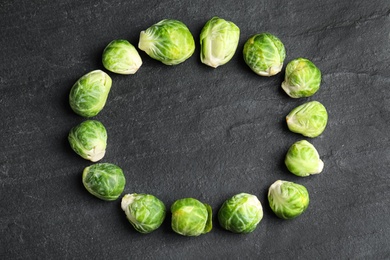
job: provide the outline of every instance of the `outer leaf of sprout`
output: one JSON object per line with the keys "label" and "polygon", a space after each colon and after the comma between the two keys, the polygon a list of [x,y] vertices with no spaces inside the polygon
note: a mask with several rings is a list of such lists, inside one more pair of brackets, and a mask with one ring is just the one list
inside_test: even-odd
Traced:
{"label": "outer leaf of sprout", "polygon": [[118,39],[119,40],[114,40],[107,45],[103,52],[102,59],[103,66],[108,70],[115,73],[122,74],[135,74],[142,65],[142,60],[138,52],[135,47],[126,40]]}
{"label": "outer leaf of sprout", "polygon": [[249,233],[255,230],[258,224],[261,220],[263,216],[263,211],[261,203],[255,195],[244,193],[240,193],[225,201],[221,207],[218,213],[218,217],[220,225],[225,229],[235,233]]}
{"label": "outer leaf of sprout", "polygon": [[195,49],[195,44],[193,36],[186,25],[179,20],[165,19],[153,25],[140,33],[138,48],[146,52],[151,58],[158,60],[167,65],[175,65],[183,62],[191,56]]}
{"label": "outer leaf of sprout", "polygon": [[305,140],[301,140],[291,145],[286,155],[285,160],[285,164],[290,172],[298,176],[305,177],[314,174],[318,174],[322,172],[324,165],[323,161],[320,158],[318,153],[316,149],[312,144]]}
{"label": "outer leaf of sprout", "polygon": [[100,199],[108,201],[116,200],[121,194],[123,192],[126,181],[122,169],[115,165],[110,163],[98,163],[85,168],[83,172],[82,179],[85,188],[93,195]]}
{"label": "outer leaf of sprout", "polygon": [[71,129],[68,135],[68,140],[71,147],[75,152],[83,158],[90,161],[94,162],[98,161],[104,157],[107,144],[107,133],[105,128],[103,124],[96,120],[87,120],[76,126]]}
{"label": "outer leaf of sprout", "polygon": [[128,194],[123,197],[121,203],[121,208],[125,213],[129,221],[132,225],[138,232],[146,234],[151,232],[155,230],[160,227],[164,220],[166,213],[166,209],[164,203],[156,197],[152,195],[148,194],[140,194],[134,193],[132,194]]}
{"label": "outer leaf of sprout", "polygon": [[208,21],[203,28],[200,35],[200,40],[201,50],[200,54],[201,62],[209,66],[216,68],[221,65],[223,65],[230,61],[234,54],[237,48],[240,34],[240,30],[233,22],[227,21],[218,17],[214,17]]}
{"label": "outer leaf of sprout", "polygon": [[210,206],[199,201],[193,198],[186,198],[175,201],[172,205],[171,208],[172,217],[171,226],[174,232],[184,236],[198,236],[210,232],[212,228],[212,210]]}
{"label": "outer leaf of sprout", "polygon": [[286,116],[286,120],[289,130],[293,132],[301,134],[308,137],[316,137],[320,135],[325,129],[327,124],[328,118],[327,110],[320,102],[316,101],[310,101],[299,106],[295,108]]}
{"label": "outer leaf of sprout", "polygon": [[246,64],[257,74],[261,76],[271,76],[276,74],[281,71],[286,54],[284,46],[280,39],[273,35],[269,33],[262,33],[254,35],[248,39],[244,46],[243,53]]}
{"label": "outer leaf of sprout", "polygon": [[282,84],[283,89],[290,97],[295,98],[307,97],[311,96],[317,92],[320,87],[321,79],[321,72],[310,60],[303,58],[298,58],[289,62],[286,67],[285,79]]}
{"label": "outer leaf of sprout", "polygon": [[106,101],[112,85],[112,81],[108,74],[100,70],[96,70],[90,72],[78,79],[71,89],[69,97],[69,101],[70,105],[74,112],[82,116],[87,117],[91,117],[95,116],[102,110],[105,105]]}
{"label": "outer leaf of sprout", "polygon": [[307,208],[309,204],[309,194],[306,188],[302,185],[291,182],[286,181],[278,180],[270,186],[268,193],[268,198],[269,204],[274,213],[280,218],[285,219],[291,219],[297,217],[303,213]]}

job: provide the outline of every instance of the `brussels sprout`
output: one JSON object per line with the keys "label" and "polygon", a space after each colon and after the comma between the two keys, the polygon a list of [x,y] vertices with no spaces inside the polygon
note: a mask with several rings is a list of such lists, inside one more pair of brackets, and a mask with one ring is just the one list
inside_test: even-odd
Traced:
{"label": "brussels sprout", "polygon": [[110,89],[111,89],[112,81],[108,74],[100,70],[95,70],[90,72],[78,79],[71,89],[69,97],[69,101],[70,105],[74,112],[82,116],[87,117],[91,117],[95,116],[102,110],[105,105]]}
{"label": "brussels sprout", "polygon": [[82,179],[85,188],[93,195],[102,200],[111,201],[116,200],[120,196],[124,189],[126,181],[123,172],[121,168],[113,164],[109,163],[98,163],[85,168],[83,172]]}
{"label": "brussels sprout", "polygon": [[240,30],[233,22],[227,21],[218,17],[214,17],[206,23],[201,32],[200,37],[201,52],[200,54],[201,62],[209,66],[216,68],[221,65],[223,65],[230,61],[234,54],[237,48],[240,34]]}
{"label": "brussels sprout", "polygon": [[70,145],[75,152],[83,158],[94,162],[98,161],[104,157],[107,143],[107,133],[105,128],[103,124],[96,120],[87,120],[72,128],[69,133],[68,138]]}
{"label": "brussels sprout", "polygon": [[114,40],[107,45],[103,52],[102,59],[103,66],[108,70],[115,73],[122,74],[135,74],[142,64],[142,60],[138,52],[135,47],[126,40],[118,39],[119,40]]}
{"label": "brussels sprout", "polygon": [[263,211],[261,203],[255,195],[244,193],[240,193],[232,197],[224,202],[220,209],[218,213],[218,217],[220,225],[225,229],[235,233],[249,233],[255,230],[257,226],[263,217]]}
{"label": "brussels sprout", "polygon": [[132,194],[128,194],[123,197],[121,203],[121,208],[125,213],[129,221],[132,225],[138,232],[146,234],[151,232],[159,228],[163,221],[165,217],[166,213],[166,209],[164,203],[160,200],[154,196],[149,194],[140,194],[134,193]]}
{"label": "brussels sprout", "polygon": [[243,53],[246,64],[257,74],[261,76],[271,76],[276,74],[281,71],[286,54],[284,46],[280,39],[273,35],[269,33],[262,33],[254,35],[248,39],[244,46]]}
{"label": "brussels sprout", "polygon": [[290,97],[295,98],[307,97],[311,96],[317,92],[320,87],[321,79],[321,72],[310,60],[303,58],[298,58],[289,62],[286,67],[285,78],[281,86],[283,89]]}
{"label": "brussels sprout", "polygon": [[295,108],[286,116],[286,120],[288,127],[290,131],[304,135],[304,136],[313,138],[318,136],[324,131],[327,124],[328,118],[327,110],[320,102],[316,101],[310,101],[299,106]]}
{"label": "brussels sprout", "polygon": [[286,155],[285,160],[285,164],[290,172],[298,176],[304,177],[313,174],[319,174],[323,170],[324,164],[320,158],[318,153],[316,149],[312,144],[305,140],[301,140],[293,144],[289,149]]}
{"label": "brussels sprout", "polygon": [[268,195],[268,199],[270,206],[272,210],[279,218],[286,219],[291,219],[296,217],[302,214],[307,208],[309,204],[309,195],[307,189],[302,185],[291,182],[279,180],[272,184],[269,188]]}
{"label": "brussels sprout", "polygon": [[171,225],[172,229],[177,233],[184,236],[198,236],[210,232],[212,228],[212,208],[207,204],[201,202],[193,198],[186,198],[175,201],[171,207],[172,216]]}
{"label": "brussels sprout", "polygon": [[183,62],[193,54],[195,49],[195,44],[193,36],[186,25],[179,20],[165,19],[153,25],[144,31],[141,31],[138,47],[145,52],[152,58],[162,62],[167,65],[175,65]]}

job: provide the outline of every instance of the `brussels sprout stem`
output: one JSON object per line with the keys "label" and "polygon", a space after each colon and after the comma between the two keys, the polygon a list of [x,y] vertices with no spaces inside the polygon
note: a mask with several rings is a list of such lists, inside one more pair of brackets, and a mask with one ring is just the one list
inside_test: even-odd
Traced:
{"label": "brussels sprout stem", "polygon": [[316,172],[314,173],[311,174],[317,174],[321,173],[324,167],[324,162],[321,160],[319,160],[318,164],[319,164]]}
{"label": "brussels sprout stem", "polygon": [[147,32],[143,31],[141,31],[140,36],[139,44],[138,45],[139,49],[143,50],[147,50],[148,49],[152,46],[153,46],[152,42],[153,38]]}
{"label": "brussels sprout stem", "polygon": [[104,157],[105,153],[105,145],[103,144],[97,144],[92,150],[88,151],[88,155],[87,156],[90,161],[95,162],[99,161],[100,160]]}
{"label": "brussels sprout stem", "polygon": [[137,223],[137,221],[132,214],[129,214],[129,210],[128,206],[134,202],[135,198],[135,196],[129,195],[125,195],[122,199],[121,203],[121,207],[122,209],[126,214],[126,215],[130,220],[131,221]]}
{"label": "brussels sprout stem", "polygon": [[[299,85],[295,86],[293,86],[289,84],[287,83],[289,82],[283,81],[281,85],[282,89],[290,96],[292,95],[289,94],[293,91],[295,91],[301,87]],[[299,98],[297,97],[293,96],[291,97],[294,98]]]}
{"label": "brussels sprout stem", "polygon": [[282,70],[283,64],[279,65],[281,66],[272,66],[266,71],[259,71],[258,74],[262,76],[266,76],[269,77],[277,74]]}

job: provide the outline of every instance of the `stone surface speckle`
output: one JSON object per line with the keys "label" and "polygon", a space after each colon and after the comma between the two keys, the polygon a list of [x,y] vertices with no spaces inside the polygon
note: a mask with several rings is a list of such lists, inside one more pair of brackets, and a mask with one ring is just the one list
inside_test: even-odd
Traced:
{"label": "stone surface speckle", "polygon": [[[0,4],[0,118],[0,259],[390,259],[390,130],[390,4],[388,0],[258,1],[99,1],[19,1],[3,0]],[[93,69],[102,69],[101,52],[112,39],[125,38],[137,47],[140,31],[165,18],[179,19],[188,25],[197,43],[195,54],[181,65],[166,66],[150,58],[140,50],[143,65],[135,75],[126,76],[111,74],[113,85],[106,106],[96,118],[106,125],[108,133],[107,153],[102,161],[114,163],[123,169],[127,178],[126,193],[150,193],[160,198],[168,208],[178,198],[193,197],[211,205],[214,211],[214,229],[209,233],[196,238],[181,237],[171,230],[169,213],[160,229],[148,235],[138,234],[127,221],[118,201],[104,203],[87,193],[81,182],[81,171],[91,163],[77,156],[67,144],[68,130],[85,119],[73,113],[68,104],[68,95],[74,81]],[[251,35],[266,31],[276,34],[284,43],[287,53],[286,62],[298,57],[310,58],[321,70],[324,77],[320,90],[309,99],[291,99],[280,88],[284,73],[268,78],[256,76],[242,60],[242,46]],[[291,109],[308,100],[319,100],[329,111],[329,124],[322,135],[311,140],[326,165],[320,175],[300,178],[289,173],[283,164],[284,154],[293,142],[306,138],[288,131],[284,119]],[[213,69],[201,64],[199,56],[199,33],[206,21],[214,16],[218,16],[236,23],[242,31],[239,46],[234,58],[226,65]],[[231,234],[218,226],[216,214],[224,200],[239,192],[251,193],[258,196],[264,207],[264,218],[255,231],[247,235]],[[280,220],[270,210],[266,196],[268,188],[277,179],[294,181],[307,186],[311,198],[308,210],[298,218],[290,221]]]}

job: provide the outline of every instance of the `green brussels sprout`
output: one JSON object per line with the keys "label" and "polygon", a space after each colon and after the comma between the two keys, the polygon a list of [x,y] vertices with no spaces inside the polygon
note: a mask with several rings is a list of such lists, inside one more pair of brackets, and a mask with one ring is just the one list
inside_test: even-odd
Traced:
{"label": "green brussels sprout", "polygon": [[269,33],[262,33],[251,36],[244,45],[243,53],[246,64],[257,74],[261,76],[273,76],[281,71],[286,54],[284,45],[279,38]]}
{"label": "green brussels sprout", "polygon": [[301,177],[305,177],[314,174],[318,174],[322,172],[324,165],[323,161],[320,158],[318,153],[316,149],[312,144],[305,140],[300,140],[302,141],[295,142],[289,149],[286,155],[285,160],[285,164],[290,172],[296,175]]}
{"label": "green brussels sprout", "polygon": [[141,233],[146,234],[151,232],[155,230],[160,227],[164,220],[166,213],[166,209],[164,203],[160,200],[154,196],[149,194],[140,194],[134,193],[132,194],[127,194],[122,198],[121,205],[122,210],[124,211],[129,221],[136,230]]}
{"label": "green brussels sprout", "polygon": [[193,198],[186,198],[175,201],[171,207],[172,218],[171,222],[171,226],[174,232],[184,236],[198,236],[210,232],[212,228],[212,209],[210,205],[201,202]]}
{"label": "green brussels sprout", "polygon": [[70,105],[74,112],[82,116],[87,117],[91,117],[95,116],[102,110],[105,105],[106,101],[112,85],[112,81],[108,74],[100,70],[94,70],[81,77],[73,86],[70,91],[69,100]]}
{"label": "green brussels sprout", "polygon": [[235,233],[249,233],[255,230],[257,226],[263,217],[263,211],[261,203],[255,195],[244,193],[240,193],[232,197],[224,202],[220,209],[218,213],[218,217],[220,225],[225,229]]}
{"label": "green brussels sprout", "polygon": [[87,120],[76,126],[71,129],[68,135],[68,140],[72,149],[79,155],[83,158],[94,162],[98,161],[104,157],[107,144],[107,133],[105,128],[103,124],[96,120]]}
{"label": "green brussels sprout", "polygon": [[102,62],[104,67],[108,70],[115,73],[122,74],[135,74],[142,65],[142,60],[138,52],[135,47],[126,40],[118,39],[119,40],[114,40],[109,43],[105,48],[102,55]]}
{"label": "green brussels sprout", "polygon": [[298,58],[289,62],[286,67],[285,78],[281,86],[283,89],[290,97],[295,98],[308,97],[313,95],[319,90],[321,81],[321,72],[310,60],[303,58]]}
{"label": "green brussels sprout", "polygon": [[325,129],[327,124],[328,118],[327,110],[320,102],[316,101],[310,101],[299,106],[295,108],[286,116],[286,120],[288,127],[290,131],[304,135],[304,136],[313,138],[319,136]]}
{"label": "green brussels sprout", "polygon": [[291,219],[296,217],[302,214],[307,208],[309,204],[309,195],[307,189],[302,185],[295,183],[286,181],[278,180],[272,184],[269,188],[268,194],[268,198],[269,204],[272,210],[279,218],[286,219]]}
{"label": "green brussels sprout", "polygon": [[145,52],[152,58],[162,62],[167,65],[175,65],[183,62],[190,57],[191,57],[195,49],[195,44],[194,39],[190,31],[186,25],[180,21],[169,19],[164,19],[141,32],[138,47]]}
{"label": "green brussels sprout", "polygon": [[109,163],[98,163],[85,168],[82,175],[82,179],[84,186],[88,192],[100,199],[108,201],[112,201],[117,199],[123,191],[126,183],[125,177],[121,168],[113,164]]}
{"label": "green brussels sprout", "polygon": [[206,23],[201,32],[200,37],[201,52],[200,54],[201,62],[209,66],[216,68],[221,65],[223,65],[230,61],[234,54],[237,48],[239,40],[240,33],[240,29],[233,22],[227,21],[218,17],[214,17]]}

